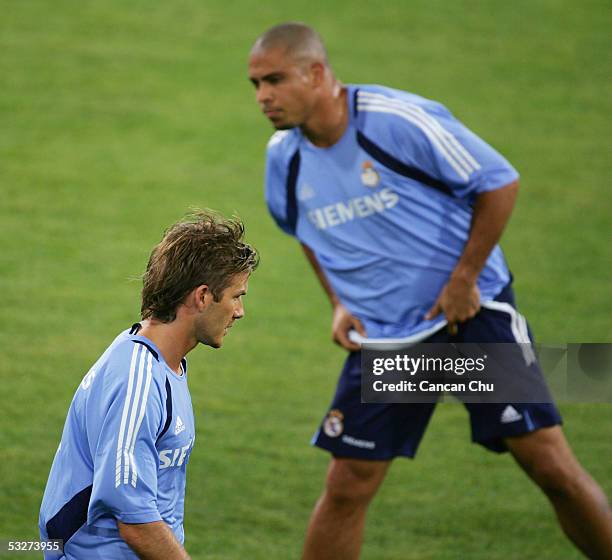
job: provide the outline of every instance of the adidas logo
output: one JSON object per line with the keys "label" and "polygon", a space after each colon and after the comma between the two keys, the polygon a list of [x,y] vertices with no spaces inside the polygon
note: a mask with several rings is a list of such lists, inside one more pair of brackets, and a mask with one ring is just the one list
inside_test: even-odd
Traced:
{"label": "adidas logo", "polygon": [[523,417],[513,406],[509,405],[503,410],[500,420],[503,423],[510,423],[515,422],[522,419]]}
{"label": "adidas logo", "polygon": [[183,422],[180,417],[181,416],[177,416],[177,419],[175,425],[174,431],[175,435],[177,435],[183,431],[185,430],[185,426]]}
{"label": "adidas logo", "polygon": [[301,201],[305,201],[314,198],[315,192],[313,188],[307,183],[303,183],[298,193],[297,198]]}

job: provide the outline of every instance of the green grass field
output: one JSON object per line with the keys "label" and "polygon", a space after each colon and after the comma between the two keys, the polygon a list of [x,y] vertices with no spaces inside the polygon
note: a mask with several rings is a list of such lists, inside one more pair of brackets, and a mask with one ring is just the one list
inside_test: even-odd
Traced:
{"label": "green grass field", "polygon": [[[438,99],[509,158],[522,174],[522,193],[503,245],[515,275],[518,300],[540,341],[554,343],[612,341],[609,154],[612,95],[609,78],[611,10],[604,0],[472,1],[465,0],[357,1],[251,3],[244,0],[159,2],[0,0],[0,294],[0,366],[2,405],[0,420],[0,539],[35,539],[39,504],[69,402],[81,378],[113,337],[139,317],[139,275],[162,230],[192,205],[239,213],[246,222],[249,240],[261,250],[262,264],[251,282],[246,317],[218,352],[203,347],[190,354],[190,379],[199,437],[190,463],[186,512],[187,548],[196,559],[297,559],[307,520],[324,478],[328,457],[308,442],[332,395],[344,353],[329,342],[330,309],[295,242],[277,232],[264,207],[262,189],[264,147],[271,130],[257,109],[246,75],[246,56],[252,41],[267,27],[283,20],[303,20],[317,27],[326,40],[337,75],[346,82],[384,83]],[[439,406],[416,461],[398,460],[370,512],[363,558],[372,560],[425,559],[573,559],[579,557],[561,535],[548,504],[506,456],[496,457],[469,443],[467,416],[459,405]],[[611,405],[562,405],[568,436],[582,462],[612,496],[612,409]]]}

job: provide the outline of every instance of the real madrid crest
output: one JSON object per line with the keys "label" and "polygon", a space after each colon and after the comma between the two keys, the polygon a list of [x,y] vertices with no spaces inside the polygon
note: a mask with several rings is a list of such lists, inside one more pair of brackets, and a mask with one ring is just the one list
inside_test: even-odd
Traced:
{"label": "real madrid crest", "polygon": [[323,423],[323,430],[325,434],[329,437],[334,438],[339,436],[343,431],[343,421],[344,415],[340,410],[336,409],[332,409],[328,414]]}
{"label": "real madrid crest", "polygon": [[368,161],[363,162],[362,166],[361,179],[364,185],[368,187],[375,187],[379,184],[380,180],[380,176],[374,167],[371,161],[367,160]]}

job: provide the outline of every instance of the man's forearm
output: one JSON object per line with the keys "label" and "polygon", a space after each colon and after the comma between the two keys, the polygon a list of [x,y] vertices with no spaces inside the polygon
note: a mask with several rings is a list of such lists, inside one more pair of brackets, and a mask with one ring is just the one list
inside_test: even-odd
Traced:
{"label": "man's forearm", "polygon": [[142,560],[189,560],[189,556],[183,547],[177,540],[171,530],[165,522],[161,521],[149,523],[137,524],[125,524],[118,521],[117,524],[121,536],[126,542]]}
{"label": "man's forearm", "polygon": [[318,279],[329,299],[333,308],[340,302],[337,297],[323,271],[316,257],[311,249],[306,245],[302,243],[302,248]]}
{"label": "man's forearm", "polygon": [[499,240],[513,210],[518,190],[518,180],[500,189],[483,193],[476,200],[469,237],[462,254],[452,274],[452,278],[470,283],[475,283],[491,252]]}

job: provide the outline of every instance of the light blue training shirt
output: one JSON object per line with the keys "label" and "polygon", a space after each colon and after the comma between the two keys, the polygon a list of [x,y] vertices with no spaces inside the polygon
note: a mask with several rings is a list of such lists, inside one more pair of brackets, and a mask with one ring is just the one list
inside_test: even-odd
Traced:
{"label": "light blue training shirt", "polygon": [[[423,318],[437,298],[461,255],[469,235],[474,201],[479,194],[503,187],[518,179],[518,173],[498,152],[459,122],[443,105],[410,93],[375,85],[348,85],[347,92],[349,119],[347,129],[337,143],[327,148],[316,147],[305,138],[299,128],[276,132],[268,143],[265,188],[266,199],[270,213],[280,227],[312,250],[340,301],[364,323],[369,339],[408,339],[438,330],[446,321],[440,316],[429,322]],[[482,302],[492,300],[510,280],[510,274],[500,247],[495,246],[478,279]]]}
{"label": "light blue training shirt", "polygon": [[53,461],[39,516],[41,539],[62,539],[65,544],[63,553],[47,552],[44,558],[86,558],[91,559],[138,558],[118,534],[117,520],[127,523],[147,523],[162,520],[168,524],[180,543],[184,541],[183,525],[186,467],[195,439],[195,429],[192,405],[186,378],[186,360],[181,361],[182,376],[172,371],[153,342],[137,334],[138,324],[119,335],[84,377],[74,396],[68,412],[59,447]]}

